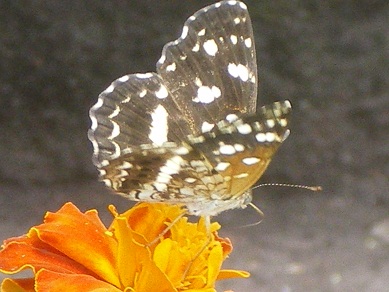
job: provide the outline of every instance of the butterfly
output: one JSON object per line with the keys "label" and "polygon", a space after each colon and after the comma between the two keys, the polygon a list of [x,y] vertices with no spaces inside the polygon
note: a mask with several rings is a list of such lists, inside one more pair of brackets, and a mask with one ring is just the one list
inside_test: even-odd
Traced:
{"label": "butterfly", "polygon": [[257,85],[257,66],[252,26],[246,5],[239,1],[221,1],[198,11],[185,22],[181,36],[176,40],[165,45],[156,67],[156,73],[141,73],[126,75],[117,79],[99,95],[97,102],[90,110],[91,127],[88,136],[94,147],[93,161],[99,172],[100,180],[117,193],[131,200],[177,204],[184,206],[188,214],[202,216],[214,216],[225,210],[245,207],[252,199],[251,187],[262,175],[275,152],[289,134],[288,118],[291,108],[290,101],[280,101],[260,108],[256,113]]}

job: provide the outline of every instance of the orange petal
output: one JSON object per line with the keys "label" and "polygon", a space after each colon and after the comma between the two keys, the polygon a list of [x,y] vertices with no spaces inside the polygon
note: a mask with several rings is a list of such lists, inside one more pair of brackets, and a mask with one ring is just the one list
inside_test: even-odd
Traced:
{"label": "orange petal", "polygon": [[99,280],[93,277],[88,275],[78,274],[71,274],[59,273],[46,270],[43,269],[37,273],[36,278],[36,292],[44,292],[48,291],[53,292],[60,292],[64,291],[71,292],[79,292],[77,291],[87,292],[91,291],[98,292],[121,292],[121,290],[110,284],[104,281]]}
{"label": "orange petal", "polygon": [[169,225],[169,223],[182,214],[183,210],[178,206],[159,203],[140,203],[121,215],[126,217],[132,230],[144,236],[148,242],[150,242],[157,238]]}
{"label": "orange petal", "polygon": [[69,258],[63,254],[44,243],[35,237],[30,238],[26,237],[21,237],[17,238],[14,238],[7,240],[5,245],[0,252],[0,271],[7,274],[13,274],[27,268],[31,268],[35,272],[42,268],[44,268],[59,272],[70,273],[91,273],[90,271],[78,263]]}
{"label": "orange petal", "polygon": [[223,257],[225,258],[232,252],[233,248],[232,244],[229,238],[222,238],[218,236],[217,232],[214,232],[215,240],[219,241],[222,245],[223,251]]}
{"label": "orange petal", "polygon": [[89,211],[84,214],[79,211],[72,203],[66,203],[58,212],[54,213],[48,212],[45,217],[45,222],[38,226],[31,228],[29,235],[30,237],[34,233],[44,242],[48,244],[95,273],[108,282],[116,286],[121,287],[116,268],[116,262],[117,242],[111,236],[98,217],[95,210]]}
{"label": "orange petal", "polygon": [[33,292],[35,291],[34,286],[35,281],[31,278],[23,279],[12,279],[6,278],[8,279],[4,279],[2,283],[0,288],[2,292]]}

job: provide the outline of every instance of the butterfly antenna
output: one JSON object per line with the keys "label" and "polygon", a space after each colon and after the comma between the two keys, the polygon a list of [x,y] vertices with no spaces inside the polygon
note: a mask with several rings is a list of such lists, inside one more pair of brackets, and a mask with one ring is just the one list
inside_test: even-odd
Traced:
{"label": "butterfly antenna", "polygon": [[267,186],[286,187],[297,188],[301,189],[305,189],[316,192],[321,191],[322,191],[322,187],[320,186],[313,186],[301,185],[282,183],[264,183],[253,187],[252,190],[256,189],[260,187]]}

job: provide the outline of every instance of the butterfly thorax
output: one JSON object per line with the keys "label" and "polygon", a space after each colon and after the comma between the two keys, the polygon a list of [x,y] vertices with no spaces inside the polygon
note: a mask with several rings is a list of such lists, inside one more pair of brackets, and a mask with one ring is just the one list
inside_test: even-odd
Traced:
{"label": "butterfly thorax", "polygon": [[226,210],[234,209],[239,208],[244,208],[251,202],[252,198],[251,191],[245,191],[244,193],[229,200],[217,200],[219,199],[199,201],[188,203],[185,206],[188,211],[188,214],[192,215],[201,216],[214,216]]}

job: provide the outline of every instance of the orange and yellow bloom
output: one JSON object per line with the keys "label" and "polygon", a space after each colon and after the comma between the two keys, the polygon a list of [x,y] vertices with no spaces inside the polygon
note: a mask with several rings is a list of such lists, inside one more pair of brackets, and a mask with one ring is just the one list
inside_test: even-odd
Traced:
{"label": "orange and yellow bloom", "polygon": [[[7,274],[14,274],[25,269],[32,269],[35,278],[27,279],[7,279],[2,282],[1,291],[105,291],[109,292],[122,291],[142,292],[147,291],[175,292],[182,291],[215,291],[215,280],[227,278],[244,278],[249,276],[248,272],[233,270],[221,270],[221,264],[233,248],[229,240],[218,237],[217,231],[220,227],[218,223],[211,223],[211,235],[206,229],[202,219],[197,223],[190,223],[185,216],[180,217],[183,211],[180,207],[162,204],[141,203],[121,215],[113,207],[109,207],[115,219],[107,229],[100,220],[95,209],[82,213],[72,203],[67,203],[56,213],[47,213],[43,224],[31,228],[26,236],[6,239],[0,252],[0,271]],[[166,233],[167,227],[171,228]],[[172,223],[177,218],[176,222]]]}

